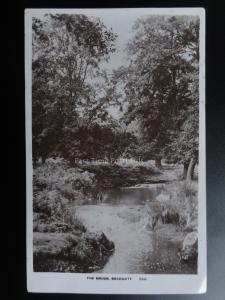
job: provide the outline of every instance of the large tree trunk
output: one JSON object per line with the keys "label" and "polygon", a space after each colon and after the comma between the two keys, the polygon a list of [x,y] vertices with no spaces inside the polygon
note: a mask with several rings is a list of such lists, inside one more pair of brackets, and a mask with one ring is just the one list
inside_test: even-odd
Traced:
{"label": "large tree trunk", "polygon": [[197,163],[197,162],[195,159],[194,165],[191,172],[191,179],[193,180],[194,179],[194,175],[195,167]]}
{"label": "large tree trunk", "polygon": [[187,176],[186,178],[188,182],[192,182],[190,181],[193,180],[194,170],[196,164],[196,160],[195,158],[191,158],[188,168],[187,172]]}
{"label": "large tree trunk", "polygon": [[155,166],[160,169],[162,168],[161,159],[162,158],[156,158],[155,161]]}
{"label": "large tree trunk", "polygon": [[184,181],[187,177],[187,173],[188,171],[189,162],[184,162],[183,167],[183,179]]}

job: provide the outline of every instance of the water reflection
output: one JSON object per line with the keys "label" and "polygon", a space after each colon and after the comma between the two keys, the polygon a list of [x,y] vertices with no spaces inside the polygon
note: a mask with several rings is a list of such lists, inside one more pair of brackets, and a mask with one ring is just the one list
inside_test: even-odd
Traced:
{"label": "water reflection", "polygon": [[160,194],[163,188],[163,185],[156,185],[155,187],[149,188],[129,188],[111,189],[104,191],[103,198],[102,202],[105,203],[112,205],[140,205],[144,204],[148,201],[154,201],[157,195]]}

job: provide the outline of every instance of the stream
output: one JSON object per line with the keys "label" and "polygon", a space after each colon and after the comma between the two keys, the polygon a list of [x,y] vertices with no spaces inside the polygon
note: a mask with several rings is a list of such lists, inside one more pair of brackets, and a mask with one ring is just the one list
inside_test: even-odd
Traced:
{"label": "stream", "polygon": [[[126,274],[192,274],[197,271],[191,266],[180,263],[177,253],[180,241],[183,238],[183,233],[177,231],[174,225],[168,224],[158,224],[156,230],[152,231],[148,224],[149,216],[147,212],[146,205],[149,201],[153,201],[157,195],[161,193],[163,186],[159,184],[152,184],[145,186],[141,186],[130,188],[110,189],[104,192],[102,201],[98,203],[91,201],[87,204],[81,205],[75,207],[76,214],[90,231],[103,231],[107,237],[115,243],[115,251],[102,270],[98,270],[97,272],[116,274],[122,273]],[[179,240],[174,242],[174,238]]]}

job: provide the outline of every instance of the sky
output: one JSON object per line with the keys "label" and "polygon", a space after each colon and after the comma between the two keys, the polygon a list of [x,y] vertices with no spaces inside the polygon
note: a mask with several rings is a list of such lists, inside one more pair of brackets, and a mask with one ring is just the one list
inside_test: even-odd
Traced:
{"label": "sky", "polygon": [[[110,72],[115,69],[122,65],[126,65],[127,62],[125,48],[127,43],[132,37],[132,27],[135,22],[139,16],[136,10],[130,9],[109,9],[107,10],[103,9],[93,10],[89,9],[85,10],[81,10],[77,9],[78,10],[71,10],[66,13],[84,13],[91,17],[95,17],[99,18],[104,23],[107,28],[112,28],[112,31],[117,34],[117,38],[115,42],[116,52],[112,53],[108,62],[102,64],[106,70]],[[35,15],[36,17],[43,18],[43,15],[49,11],[46,10],[38,10],[33,12],[33,16]],[[53,13],[53,8],[50,12]]]}
{"label": "sky", "polygon": [[125,49],[128,42],[132,37],[132,27],[136,20],[137,20],[137,16],[135,15],[131,15],[127,14],[124,10],[124,12],[119,12],[116,14],[101,14],[100,18],[102,22],[106,25],[107,28],[112,28],[112,31],[117,34],[117,38],[115,42],[116,50],[115,52],[110,55],[110,59],[107,64],[105,62],[104,66],[109,72],[114,69],[116,69],[122,65],[126,65],[127,63],[126,53]]}

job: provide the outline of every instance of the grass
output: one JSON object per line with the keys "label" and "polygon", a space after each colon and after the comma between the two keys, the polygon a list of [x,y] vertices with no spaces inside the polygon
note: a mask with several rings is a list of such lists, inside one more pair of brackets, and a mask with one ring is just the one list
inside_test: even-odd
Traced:
{"label": "grass", "polygon": [[[179,182],[172,182],[166,185],[161,195],[159,195],[158,200],[160,201],[161,205],[167,213],[168,216],[179,216],[178,220],[174,221],[184,230],[192,231],[197,229],[198,217],[198,189],[196,180],[188,184],[186,181],[181,181]],[[171,219],[171,223],[173,221],[173,217],[167,219]]]}

